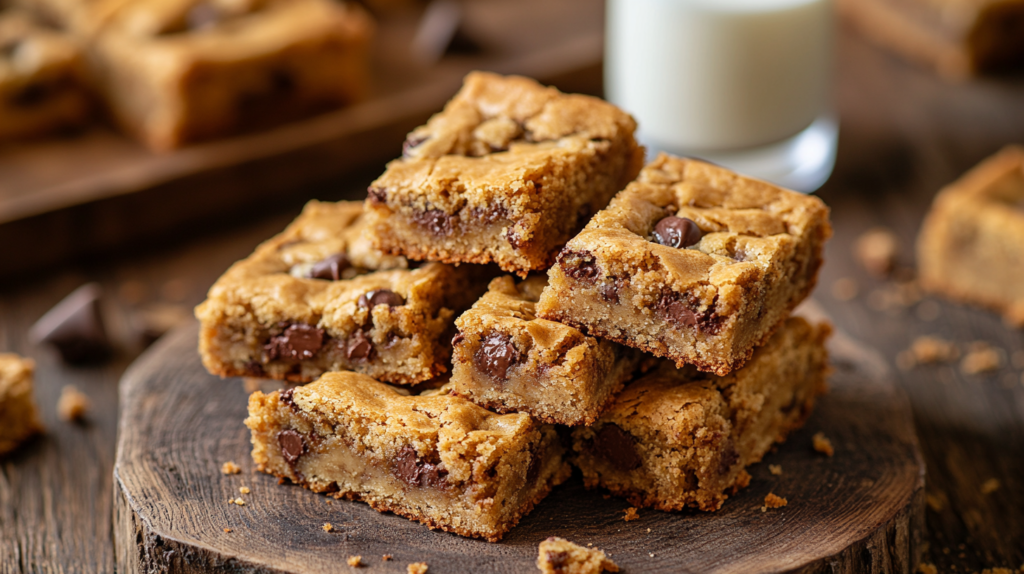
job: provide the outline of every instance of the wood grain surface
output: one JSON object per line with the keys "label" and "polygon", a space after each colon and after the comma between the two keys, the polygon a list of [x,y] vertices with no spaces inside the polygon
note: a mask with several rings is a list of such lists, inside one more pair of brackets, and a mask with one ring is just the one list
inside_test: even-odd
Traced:
{"label": "wood grain surface", "polygon": [[[896,388],[882,359],[840,335],[831,347],[836,371],[830,379],[831,392],[821,400],[807,427],[752,469],[753,483],[716,513],[640,511],[640,520],[623,521],[626,502],[584,489],[578,475],[556,490],[499,543],[493,544],[429,530],[424,526],[390,514],[380,514],[359,502],[335,501],[253,471],[248,431],[243,425],[248,397],[242,379],[220,379],[204,372],[196,352],[197,326],[193,324],[168,336],[131,366],[121,383],[121,414],[115,476],[117,566],[121,572],[202,572],[223,567],[245,572],[334,573],[349,555],[363,555],[371,572],[400,572],[410,562],[428,562],[437,573],[526,572],[533,569],[539,542],[552,535],[603,548],[627,572],[859,572],[863,571],[910,572],[914,566],[924,508],[924,470],[906,397]],[[837,452],[830,458],[812,450],[810,434],[821,431],[830,438]],[[770,491],[789,500],[787,507],[762,513],[763,499]],[[223,462],[236,461],[244,471],[238,475],[222,475]],[[782,465],[780,477],[769,474],[768,463]],[[238,494],[241,485],[251,488],[248,495]],[[322,531],[323,523],[333,524],[333,532]],[[227,503],[240,496],[245,506]],[[384,554],[394,555],[394,561],[381,561]]]}

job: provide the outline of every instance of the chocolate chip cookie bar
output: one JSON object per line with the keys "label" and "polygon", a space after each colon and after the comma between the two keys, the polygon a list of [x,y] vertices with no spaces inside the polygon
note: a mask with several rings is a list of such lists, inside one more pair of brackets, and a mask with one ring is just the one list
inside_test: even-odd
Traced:
{"label": "chocolate chip cookie bar", "polygon": [[243,130],[261,127],[362,98],[368,87],[368,52],[374,26],[367,12],[354,3],[329,0],[136,0],[129,2],[68,2],[64,0],[20,0],[81,36],[88,46],[90,69],[118,123],[153,149],[165,150]]}
{"label": "chocolate chip cookie bar", "polygon": [[977,166],[939,193],[924,221],[917,244],[920,281],[925,289],[962,301],[988,307],[1000,312],[1009,324],[1024,328],[1024,147],[1009,146]]}
{"label": "chocolate chip cookie bar", "polygon": [[410,385],[436,377],[447,370],[456,313],[466,309],[486,288],[485,269],[429,263],[412,270],[404,258],[384,255],[373,248],[363,234],[366,223],[361,202],[320,203],[313,200],[284,232],[259,246],[253,255],[233,265],[210,289],[207,300],[196,308],[196,317],[201,321],[200,350],[207,370],[221,376],[254,376],[305,382],[332,370],[354,370],[391,383]]}
{"label": "chocolate chip cookie bar", "polygon": [[494,412],[524,412],[546,422],[570,425],[590,424],[630,377],[640,361],[640,353],[612,342],[589,337],[572,327],[535,317],[534,307],[547,282],[544,276],[532,277],[517,284],[510,275],[492,280],[487,293],[455,321],[458,331],[454,339],[452,391]]}
{"label": "chocolate chip cookie bar", "polygon": [[34,362],[14,354],[5,353],[0,355],[0,456],[10,452],[26,439],[43,429],[33,397],[33,382]]}
{"label": "chocolate chip cookie bar", "polygon": [[912,60],[931,66],[948,78],[959,79],[974,74],[1024,69],[1024,0],[980,0],[969,2],[957,0],[839,0],[837,7],[864,35]]}
{"label": "chocolate chip cookie bar", "polygon": [[675,361],[679,367],[689,363],[704,371],[724,375],[743,365],[756,346],[765,342],[793,308],[813,290],[822,260],[822,246],[831,233],[827,207],[817,198],[788,191],[701,161],[676,158],[662,154],[561,250],[549,273],[549,284],[536,307],[538,316],[577,327],[591,335],[610,339]]}
{"label": "chocolate chip cookie bar", "polygon": [[39,25],[24,12],[0,10],[0,141],[26,138],[42,135],[81,124],[89,111],[89,98],[83,80],[79,47],[70,37]]}
{"label": "chocolate chip cookie bar", "polygon": [[385,173],[371,185],[367,201],[374,243],[385,252],[420,259],[457,263],[497,263],[503,270],[525,276],[530,270],[547,269],[558,249],[638,173],[644,155],[634,138],[635,122],[628,114],[597,98],[565,94],[526,78],[475,72],[468,75],[460,92],[430,122],[408,134],[402,158],[389,162]]}
{"label": "chocolate chip cookie bar", "polygon": [[783,441],[789,432],[801,426],[810,413],[816,397],[825,390],[828,367],[825,341],[832,329],[826,324],[812,325],[800,317],[789,318],[767,344],[759,348],[746,366],[724,377],[701,373],[692,367],[680,369],[665,361],[660,369],[628,385],[602,417],[591,427],[577,427],[573,432],[574,457],[588,487],[601,486],[637,505],[672,511],[690,507],[706,511],[718,510],[730,493],[746,485],[750,478],[744,468],[759,461],[774,443]]}
{"label": "chocolate chip cookie bar", "polygon": [[542,574],[600,574],[604,572],[619,572],[619,566],[613,561],[600,549],[584,547],[559,537],[550,537],[539,544],[536,565]]}
{"label": "chocolate chip cookie bar", "polygon": [[539,424],[526,414],[497,415],[446,392],[444,388],[415,395],[353,372],[332,372],[305,386],[266,394],[257,391],[249,398],[249,417],[244,421],[252,432],[253,458],[260,470],[296,482],[315,492],[332,493],[333,497],[365,501],[378,511],[390,511],[438,529],[496,542],[570,473],[568,464],[563,459],[564,449],[553,426]]}

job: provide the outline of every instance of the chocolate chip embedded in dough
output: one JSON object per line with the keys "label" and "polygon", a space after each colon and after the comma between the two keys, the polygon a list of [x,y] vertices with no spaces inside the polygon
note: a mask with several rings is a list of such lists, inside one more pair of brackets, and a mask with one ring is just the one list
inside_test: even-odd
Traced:
{"label": "chocolate chip embedded in dough", "polygon": [[635,448],[635,438],[630,434],[614,423],[607,423],[597,432],[593,442],[593,446],[597,454],[616,466],[624,470],[633,470],[639,467],[642,461]]}
{"label": "chocolate chip embedded in dough", "polygon": [[566,274],[570,277],[577,280],[593,283],[602,274],[593,255],[586,251],[577,251],[563,250],[558,256],[558,260],[560,265]]}
{"label": "chocolate chip embedded in dough", "polygon": [[294,464],[306,451],[306,445],[301,435],[294,430],[288,429],[278,433],[277,440],[284,458],[290,464]]}
{"label": "chocolate chip embedded in dough", "polygon": [[554,568],[556,572],[562,572],[569,561],[569,554],[564,551],[547,551],[546,556],[547,562]]}
{"label": "chocolate chip embedded in dough", "polygon": [[113,347],[104,324],[101,306],[102,289],[98,284],[88,283],[75,290],[40,318],[30,329],[29,338],[35,343],[46,343],[54,346],[64,361],[71,364],[96,363],[111,357]]}
{"label": "chocolate chip embedded in dough", "polygon": [[435,464],[427,462],[419,458],[415,449],[409,445],[404,445],[394,459],[395,465],[392,471],[396,477],[411,486],[418,487],[447,488],[447,483],[446,477],[448,472]]}
{"label": "chocolate chip embedded in dough", "polygon": [[269,361],[280,359],[291,361],[295,361],[311,359],[322,348],[325,334],[324,330],[304,323],[296,323],[289,326],[281,333],[272,337],[264,347]]}
{"label": "chocolate chip embedded in dough", "polygon": [[368,201],[372,204],[385,204],[387,199],[387,192],[385,188],[375,187],[368,187]]}
{"label": "chocolate chip embedded in dough", "polygon": [[433,209],[432,210],[420,211],[415,212],[411,217],[415,222],[422,226],[427,228],[433,234],[439,236],[444,236],[451,235],[454,229],[454,220],[453,216],[441,210]]}
{"label": "chocolate chip embedded in dough", "polygon": [[351,360],[368,360],[373,350],[372,342],[363,330],[357,330],[350,337],[346,346],[346,356]]}
{"label": "chocolate chip embedded in dough", "polygon": [[721,454],[719,459],[718,472],[723,475],[728,473],[739,460],[740,458],[739,454],[732,439],[726,438],[723,445]]}
{"label": "chocolate chip embedded in dough", "polygon": [[689,219],[672,216],[667,216],[659,221],[656,225],[652,235],[655,242],[667,246],[675,248],[684,248],[695,244],[701,240],[703,234],[695,222]]}
{"label": "chocolate chip embedded in dough", "polygon": [[403,157],[410,158],[412,155],[413,150],[428,140],[430,136],[415,136],[410,134],[403,143]]}
{"label": "chocolate chip embedded in dough", "polygon": [[457,346],[463,342],[465,338],[464,334],[461,332],[457,332],[453,338],[452,341],[452,345],[453,347]]}
{"label": "chocolate chip embedded in dough", "polygon": [[692,327],[697,325],[698,319],[696,312],[687,305],[687,303],[680,298],[669,295],[663,295],[658,301],[656,308],[657,313],[665,319],[674,323],[678,326],[683,326]]}
{"label": "chocolate chip embedded in dough", "polygon": [[327,257],[313,265],[310,269],[308,276],[310,278],[336,281],[341,279],[342,273],[351,266],[348,257],[343,253],[339,253]]}
{"label": "chocolate chip embedded in dough", "polygon": [[483,338],[481,345],[474,355],[474,361],[479,370],[498,380],[504,380],[508,378],[508,372],[510,368],[521,360],[521,353],[516,349],[509,336],[503,333],[491,333]]}
{"label": "chocolate chip embedded in dough", "polygon": [[359,298],[357,303],[360,308],[371,309],[378,305],[387,305],[389,308],[404,305],[405,301],[399,294],[387,289],[375,289],[362,294]]}

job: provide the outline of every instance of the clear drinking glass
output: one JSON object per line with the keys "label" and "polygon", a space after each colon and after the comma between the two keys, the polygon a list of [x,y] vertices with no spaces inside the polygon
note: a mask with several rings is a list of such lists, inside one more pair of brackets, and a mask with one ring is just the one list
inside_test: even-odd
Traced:
{"label": "clear drinking glass", "polygon": [[804,192],[813,192],[827,180],[835,161],[838,125],[831,108],[834,15],[831,0],[607,0],[605,64],[606,97],[639,120],[639,137],[652,155],[660,151],[705,159],[749,175]]}

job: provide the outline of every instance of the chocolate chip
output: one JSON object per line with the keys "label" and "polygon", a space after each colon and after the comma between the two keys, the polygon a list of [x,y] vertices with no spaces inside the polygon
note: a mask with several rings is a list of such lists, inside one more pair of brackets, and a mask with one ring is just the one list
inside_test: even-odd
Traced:
{"label": "chocolate chip", "polygon": [[455,336],[453,337],[452,341],[452,345],[453,347],[458,345],[463,342],[465,338],[463,334],[461,332],[457,332]]}
{"label": "chocolate chip", "polygon": [[363,330],[356,330],[349,339],[346,346],[346,355],[349,360],[368,360],[373,350],[373,346],[371,341]]}
{"label": "chocolate chip", "polygon": [[283,456],[288,463],[292,466],[306,451],[306,446],[305,442],[300,434],[294,430],[288,429],[278,433],[277,440]]}
{"label": "chocolate chip", "polygon": [[483,339],[480,347],[474,355],[474,360],[479,370],[498,380],[507,380],[509,369],[521,360],[521,355],[512,342],[508,335],[501,333],[490,333]]}
{"label": "chocolate chip", "polygon": [[403,143],[403,157],[408,158],[411,156],[411,152],[417,147],[428,140],[430,136],[414,136],[410,134]]}
{"label": "chocolate chip", "polygon": [[739,460],[739,455],[732,440],[728,438],[725,440],[719,462],[718,469],[719,474],[723,475],[728,473]]}
{"label": "chocolate chip", "polygon": [[75,290],[39,319],[30,329],[29,336],[34,343],[46,343],[54,346],[64,361],[71,364],[97,363],[110,357],[113,349],[103,321],[101,305],[102,290],[98,284],[88,283]]}
{"label": "chocolate chip", "polygon": [[387,289],[377,289],[362,294],[359,298],[357,303],[360,308],[371,309],[379,305],[387,305],[389,308],[404,305],[404,299],[396,293]]}
{"label": "chocolate chip", "polygon": [[186,18],[186,22],[188,30],[200,30],[211,27],[219,23],[222,19],[222,15],[219,9],[215,6],[206,2],[202,2],[193,6],[188,12]]}
{"label": "chocolate chip", "polygon": [[308,275],[309,278],[329,280],[337,281],[341,279],[341,275],[345,269],[350,268],[350,262],[345,254],[339,253],[330,256],[314,264],[311,268]]}
{"label": "chocolate chip", "polygon": [[425,227],[432,233],[439,236],[444,235],[451,235],[454,229],[453,218],[454,217],[441,210],[434,209],[432,210],[420,211],[416,212],[412,215],[412,219],[420,225]]}
{"label": "chocolate chip", "polygon": [[696,312],[685,302],[680,298],[673,294],[663,294],[659,299],[656,308],[657,313],[664,319],[674,323],[678,326],[692,327],[698,325],[698,320]]}
{"label": "chocolate chip", "polygon": [[535,445],[535,447],[530,449],[530,453],[531,457],[526,476],[526,483],[527,487],[535,484],[539,476],[543,461],[539,453],[537,452],[539,445]]}
{"label": "chocolate chip", "polygon": [[446,477],[449,471],[440,468],[437,464],[430,463],[419,458],[414,448],[409,445],[404,445],[395,458],[395,465],[392,471],[396,477],[411,486],[420,487],[447,488],[447,483]]}
{"label": "chocolate chip", "polygon": [[266,376],[266,374],[262,364],[257,361],[248,361],[243,368],[244,373],[252,377],[257,377],[261,378]]}
{"label": "chocolate chip", "polygon": [[593,445],[598,454],[611,463],[623,470],[633,470],[639,467],[642,461],[635,449],[635,438],[614,423],[606,423],[596,434]]}
{"label": "chocolate chip", "polygon": [[304,323],[296,323],[289,326],[281,333],[272,337],[264,347],[268,360],[274,360],[281,359],[289,361],[295,361],[311,359],[322,347],[324,340],[324,330]]}
{"label": "chocolate chip", "polygon": [[508,215],[507,211],[503,206],[497,205],[499,206],[490,206],[486,208],[471,208],[469,212],[472,219],[481,221],[487,223],[493,223],[501,219],[507,219]]}
{"label": "chocolate chip", "polygon": [[558,256],[558,262],[566,274],[572,278],[578,280],[593,283],[601,274],[600,270],[593,255],[586,251],[578,251],[562,250]]}
{"label": "chocolate chip", "polygon": [[382,205],[386,203],[387,193],[385,188],[375,187],[368,187],[368,199],[371,204],[377,204]]}
{"label": "chocolate chip", "polygon": [[505,233],[506,239],[510,245],[514,249],[519,250],[523,248],[523,246],[527,244],[518,233],[515,232],[513,227],[508,227]]}
{"label": "chocolate chip", "polygon": [[618,304],[620,300],[619,291],[623,288],[625,281],[621,278],[615,278],[613,281],[604,283],[599,287],[599,292],[603,299],[606,301]]}
{"label": "chocolate chip", "polygon": [[546,557],[547,561],[557,574],[562,574],[569,561],[569,554],[564,551],[546,551]]}
{"label": "chocolate chip", "polygon": [[702,232],[695,222],[689,219],[672,216],[668,216],[658,221],[652,234],[654,242],[674,248],[684,248],[696,244],[702,238]]}

